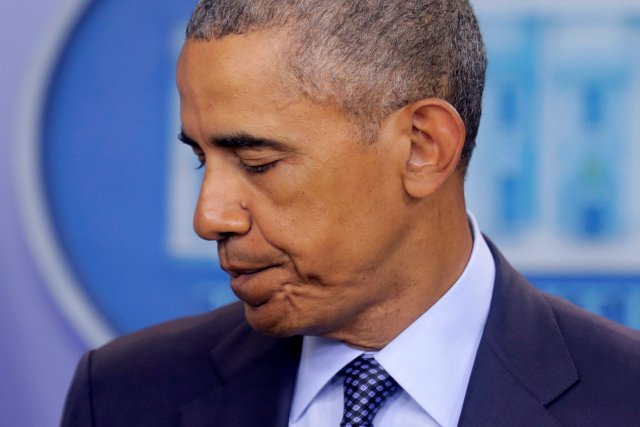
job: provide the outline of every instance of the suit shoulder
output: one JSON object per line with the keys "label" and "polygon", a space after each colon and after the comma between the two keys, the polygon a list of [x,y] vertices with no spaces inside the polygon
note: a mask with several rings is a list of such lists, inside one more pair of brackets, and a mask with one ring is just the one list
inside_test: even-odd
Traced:
{"label": "suit shoulder", "polygon": [[[558,329],[573,356],[579,360],[593,361],[598,360],[624,360],[629,364],[626,369],[634,369],[640,373],[640,331],[633,330],[583,310],[563,299],[538,290],[533,286],[509,264],[491,241],[487,240],[496,264],[496,285],[494,289],[494,300],[506,302],[498,313],[494,313],[495,330],[503,331],[503,322],[508,318],[518,327],[510,332],[517,335],[521,329],[524,313],[536,313],[528,326],[535,330],[541,329],[538,321],[552,314],[553,320],[547,327],[546,333],[552,334],[554,329]],[[632,357],[635,357],[636,363],[628,363]]]}
{"label": "suit shoulder", "polygon": [[221,386],[223,382],[219,368],[225,367],[214,363],[213,352],[217,347],[230,348],[242,341],[256,342],[262,339],[245,323],[242,304],[236,303],[206,314],[166,322],[119,338],[84,356],[76,373],[65,407],[64,425],[92,425],[90,420],[100,420],[101,425],[173,426],[178,424],[182,408]]}
{"label": "suit shoulder", "polygon": [[542,293],[553,311],[561,331],[571,348],[590,350],[585,356],[593,355],[603,356],[635,357],[638,364],[629,366],[637,367],[640,372],[640,331],[634,330],[604,318],[588,312],[558,297]]}
{"label": "suit shoulder", "polygon": [[610,406],[619,406],[621,412],[626,411],[640,396],[638,385],[640,381],[640,331],[628,328],[604,318],[585,311],[562,299],[544,294],[554,313],[559,328],[579,374],[582,393],[600,396],[600,400],[611,401]]}
{"label": "suit shoulder", "polygon": [[[152,425],[157,426],[176,425],[177,415],[181,406],[206,393],[221,383],[221,377],[212,359],[211,350],[230,335],[241,333],[247,335],[250,327],[245,323],[241,304],[235,303],[209,313],[170,321],[121,337],[86,355],[74,382],[75,387],[85,390],[84,395],[90,395],[92,417],[104,421],[104,425]],[[78,402],[68,403],[69,408],[79,407]]]}
{"label": "suit shoulder", "polygon": [[118,338],[98,349],[91,352],[91,376],[95,384],[100,384],[106,388],[119,387],[124,384],[140,387],[173,383],[181,378],[195,378],[204,375],[214,379],[218,376],[211,360],[210,350],[237,329],[250,329],[244,319],[241,303],[235,303],[205,314],[181,318],[162,323]]}
{"label": "suit shoulder", "polygon": [[640,416],[640,410],[637,404],[640,394],[640,332],[630,329],[606,319],[587,312],[559,298],[544,294],[556,318],[557,324],[564,339],[580,379],[551,409],[560,419],[575,420],[577,407],[585,423],[588,419],[595,425],[606,420],[612,425],[631,425],[637,421]]}
{"label": "suit shoulder", "polygon": [[132,357],[152,353],[161,354],[166,357],[172,354],[176,357],[180,357],[186,354],[197,354],[200,346],[205,351],[224,338],[228,333],[237,328],[246,325],[241,303],[233,303],[208,313],[176,319],[161,323],[115,339],[94,352],[94,357],[115,358],[122,357],[130,362]]}

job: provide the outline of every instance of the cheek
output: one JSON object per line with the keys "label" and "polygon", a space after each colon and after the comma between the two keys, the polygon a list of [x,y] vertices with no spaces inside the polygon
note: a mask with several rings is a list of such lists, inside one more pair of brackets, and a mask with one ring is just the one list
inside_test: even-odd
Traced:
{"label": "cheek", "polygon": [[299,173],[283,173],[273,180],[268,190],[260,192],[253,210],[254,220],[259,226],[266,240],[275,247],[288,254],[303,277],[316,276],[335,283],[372,269],[372,263],[380,262],[381,253],[393,238],[393,231],[396,227],[393,212],[397,210],[393,204],[399,202],[390,200],[393,193],[389,190],[391,177],[384,177],[382,168],[364,162],[358,165],[363,169],[354,169],[352,165],[334,163],[322,170],[298,169]]}
{"label": "cheek", "polygon": [[302,210],[293,209],[279,212],[273,234],[266,238],[275,246],[287,253],[296,266],[300,273],[318,274],[317,268],[324,266],[344,247],[344,243],[341,239],[340,229],[326,212],[320,210],[306,209]]}
{"label": "cheek", "polygon": [[254,220],[259,226],[267,240],[279,248],[294,256],[321,250],[323,246],[327,246],[331,244],[333,230],[343,222],[338,211],[343,202],[330,195],[335,193],[325,180],[296,177],[289,174],[279,178],[277,183],[273,183],[269,190],[260,192],[256,197],[252,197],[253,205],[251,209]]}

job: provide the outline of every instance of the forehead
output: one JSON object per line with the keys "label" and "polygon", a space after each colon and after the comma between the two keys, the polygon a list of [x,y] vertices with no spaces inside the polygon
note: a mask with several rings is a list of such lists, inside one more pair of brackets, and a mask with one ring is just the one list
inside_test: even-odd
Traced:
{"label": "forehead", "polygon": [[337,107],[322,105],[312,102],[302,94],[284,66],[283,51],[286,33],[261,31],[240,35],[232,35],[209,41],[188,40],[184,45],[178,65],[177,78],[181,101],[181,114],[184,129],[195,137],[206,137],[212,134],[242,132],[267,137],[278,137],[282,139],[307,138],[325,129],[340,127],[351,128],[352,124]]}
{"label": "forehead", "polygon": [[282,68],[280,64],[282,37],[276,33],[261,32],[244,35],[230,35],[218,40],[205,41],[187,40],[182,50],[178,64],[177,76],[178,88],[181,95],[192,100],[203,98],[219,97],[234,94],[235,99],[240,96],[263,97],[269,91],[269,101],[275,100],[278,94],[290,98],[291,94],[282,93],[284,89]]}

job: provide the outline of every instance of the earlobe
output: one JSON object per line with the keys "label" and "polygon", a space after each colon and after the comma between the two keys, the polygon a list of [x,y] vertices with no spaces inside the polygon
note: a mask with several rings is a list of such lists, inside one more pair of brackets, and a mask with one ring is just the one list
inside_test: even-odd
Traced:
{"label": "earlobe", "polygon": [[444,100],[434,98],[430,98],[412,104],[407,112],[411,114],[411,146],[404,173],[404,182],[406,191],[414,198],[423,198],[433,193],[455,172],[465,140],[465,131],[464,124],[460,116],[454,108]]}

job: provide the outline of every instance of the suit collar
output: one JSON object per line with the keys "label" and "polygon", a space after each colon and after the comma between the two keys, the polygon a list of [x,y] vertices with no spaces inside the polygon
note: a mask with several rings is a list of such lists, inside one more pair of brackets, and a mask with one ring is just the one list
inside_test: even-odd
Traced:
{"label": "suit collar", "polygon": [[181,412],[181,425],[192,427],[219,425],[239,427],[252,427],[258,425],[287,426],[302,340],[299,336],[285,339],[265,337],[252,330],[246,323],[242,322],[211,350],[211,357],[222,384],[209,393],[184,406]]}
{"label": "suit collar", "polygon": [[508,263],[492,243],[488,240],[496,265],[496,278],[491,307],[474,366],[462,413],[460,425],[474,425],[474,418],[491,419],[500,425],[499,419],[521,419],[529,421],[536,419],[547,423],[528,423],[513,425],[554,425],[544,406],[548,405],[579,380],[578,373],[552,311],[542,294],[536,290],[518,273]]}

